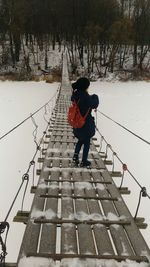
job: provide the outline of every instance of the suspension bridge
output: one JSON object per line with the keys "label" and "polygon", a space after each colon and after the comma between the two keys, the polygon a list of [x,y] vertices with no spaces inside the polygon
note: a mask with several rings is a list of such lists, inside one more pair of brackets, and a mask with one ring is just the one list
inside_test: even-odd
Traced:
{"label": "suspension bridge", "polygon": [[[1,266],[14,267],[28,266],[30,262],[38,265],[38,259],[41,258],[49,260],[49,265],[44,266],[52,266],[59,264],[59,266],[72,266],[74,259],[82,266],[91,266],[91,262],[105,260],[103,266],[107,266],[107,261],[114,260],[118,262],[129,260],[148,263],[150,258],[150,250],[143,237],[139,229],[147,228],[143,218],[132,216],[121,195],[131,193],[127,188],[122,187],[118,188],[115,184],[113,177],[118,177],[123,178],[122,172],[117,172],[113,167],[111,172],[106,166],[113,165],[113,162],[107,159],[107,152],[98,151],[94,137],[91,142],[89,157],[92,163],[91,169],[77,168],[72,167],[72,158],[76,141],[73,135],[72,130],[67,121],[67,112],[70,105],[71,88],[68,71],[66,54],[63,59],[62,77],[62,81],[54,109],[52,113],[51,119],[44,134],[45,139],[42,139],[47,147],[42,149],[42,154],[38,161],[42,164],[42,168],[36,170],[39,177],[38,183],[31,188],[31,192],[35,194],[30,212],[19,211],[13,221],[26,223],[26,228],[19,253],[17,263],[13,264],[6,263]],[[141,186],[141,195],[147,196],[147,192]],[[123,165],[123,171],[127,170],[127,166],[121,162]],[[107,149],[112,147],[107,144]],[[24,180],[28,181],[27,175]],[[101,136],[103,141],[105,137]],[[30,165],[33,165],[33,160]]]}

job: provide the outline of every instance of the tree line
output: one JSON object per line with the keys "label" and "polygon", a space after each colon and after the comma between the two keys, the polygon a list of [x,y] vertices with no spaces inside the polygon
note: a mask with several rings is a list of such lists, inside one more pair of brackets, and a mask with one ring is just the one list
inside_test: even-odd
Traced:
{"label": "tree line", "polygon": [[77,61],[79,61],[81,66],[86,67],[89,75],[95,68],[100,75],[104,75],[108,71],[112,72],[116,69],[120,70],[125,68],[127,61],[131,58],[131,63],[130,68],[137,66],[140,70],[149,68],[149,61],[144,62],[150,50],[150,0],[68,0],[1,0],[0,9],[0,41],[1,53],[0,57],[1,64],[11,64],[14,68],[19,61],[21,53],[25,54],[24,55],[26,67],[30,71],[29,59],[30,55],[29,51],[35,55],[35,47],[38,47],[39,51],[44,51],[45,57],[45,67],[47,67],[46,61],[48,48],[51,44],[53,50],[58,43],[59,47],[67,46],[69,52],[69,56],[73,72],[75,72],[77,67]]}

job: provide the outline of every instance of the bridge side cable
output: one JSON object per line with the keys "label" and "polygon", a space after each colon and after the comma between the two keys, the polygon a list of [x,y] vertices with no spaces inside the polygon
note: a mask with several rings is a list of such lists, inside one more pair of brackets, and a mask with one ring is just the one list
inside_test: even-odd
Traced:
{"label": "bridge side cable", "polygon": [[0,141],[3,139],[12,132],[18,128],[23,124],[30,119],[44,108],[54,99],[59,91],[59,87],[56,92],[51,99],[42,106],[34,112],[29,114],[31,115],[27,117],[18,124],[11,129],[3,135],[0,137]]}
{"label": "bridge side cable", "polygon": [[97,110],[99,114],[103,115],[103,116],[113,122],[117,125],[124,129],[124,130],[128,131],[128,132],[136,137],[147,144],[150,145],[150,142],[143,138],[139,135],[135,133],[126,127],[116,121],[104,113],[99,110]]}

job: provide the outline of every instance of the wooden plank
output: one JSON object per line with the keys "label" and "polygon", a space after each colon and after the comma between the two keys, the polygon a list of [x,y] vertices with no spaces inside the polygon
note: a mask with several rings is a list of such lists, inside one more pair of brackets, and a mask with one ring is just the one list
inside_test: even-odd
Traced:
{"label": "wooden plank", "polygon": [[110,172],[111,177],[120,177],[118,178],[122,177],[122,173],[118,171],[112,171],[114,172]]}
{"label": "wooden plank", "polygon": [[[91,226],[89,225],[83,224],[81,224],[77,226],[78,232],[79,248],[80,254],[86,254],[88,253],[96,255],[96,250],[95,248],[93,236]],[[75,203],[75,205],[77,216],[81,217],[85,215],[83,214],[88,214],[87,206],[86,201],[80,200],[76,200]]]}
{"label": "wooden plank", "polygon": [[61,173],[62,179],[64,181],[68,181],[68,183],[71,179],[71,171],[70,170],[68,171],[64,171],[64,169]]}
{"label": "wooden plank", "polygon": [[[132,248],[133,247],[131,247],[125,232],[123,226],[119,225],[111,225],[109,229],[115,246],[117,251],[118,255],[134,255]],[[112,218],[117,218],[118,216],[118,215],[113,205],[114,204],[109,201],[105,201],[101,200],[101,204],[103,208],[104,214],[109,220]],[[104,186],[101,188],[97,188],[98,194],[103,197],[109,196],[108,190],[106,190]],[[108,184],[107,186],[109,186]]]}
{"label": "wooden plank", "polygon": [[76,172],[73,168],[72,175],[72,179],[75,181],[81,181],[82,180],[81,175],[82,175],[81,172]]}
{"label": "wooden plank", "polygon": [[109,173],[108,170],[106,170],[101,173],[103,178],[104,178],[104,181],[108,181],[113,182],[112,178]]}
{"label": "wooden plank", "polygon": [[16,267],[17,265],[17,263],[5,263],[5,267]]}
{"label": "wooden plank", "polygon": [[91,182],[91,174],[87,171],[85,171],[81,173],[83,183],[84,182]]}
{"label": "wooden plank", "polygon": [[[87,203],[91,203],[92,199],[95,198],[97,198],[95,187],[93,187],[93,185],[87,182],[85,184],[85,190],[84,188],[85,194],[85,195],[87,198],[91,198],[91,201],[89,199]],[[90,179],[90,174],[88,173],[87,172],[87,177],[88,175]]]}
{"label": "wooden plank", "polygon": [[120,187],[122,188],[119,187],[118,189],[121,195],[128,195],[132,192],[127,188],[129,187]]}
{"label": "wooden plank", "polygon": [[[105,254],[106,256],[107,254],[114,255],[114,251],[112,245],[106,226],[105,226],[101,224],[98,224],[93,226],[93,230],[94,232],[97,249],[99,254],[101,255]],[[88,200],[88,207],[90,214],[95,216],[95,219],[99,217],[101,217],[103,218],[101,209],[100,208],[99,204],[97,200]],[[92,189],[86,190],[86,196],[96,196],[96,191],[93,187]]]}
{"label": "wooden plank", "polygon": [[96,253],[96,252],[93,239],[92,231],[90,226],[85,224],[81,224],[79,225],[78,226],[78,230],[79,246],[80,254],[84,254],[86,255],[87,253],[91,253],[93,255],[97,254]]}
{"label": "wooden plank", "polygon": [[[77,244],[76,232],[76,228],[74,224],[62,224],[61,231],[61,253],[68,254],[73,253],[71,254],[76,254],[78,253]],[[71,198],[67,198],[67,199],[62,198],[62,218],[67,218],[65,219],[74,218],[74,214],[73,201]]]}
{"label": "wooden plank", "polygon": [[[109,254],[114,255],[114,251],[112,245],[106,226],[105,226],[101,224],[96,224],[98,225],[94,225],[93,228],[95,236],[96,243],[99,255],[100,254]],[[98,216],[101,215],[102,217],[102,211],[101,211],[97,201],[92,200],[94,201],[88,201],[89,210],[92,215],[93,213]]]}
{"label": "wooden plank", "polygon": [[[91,171],[92,180],[95,182],[104,182],[104,179],[101,172],[97,171],[98,172],[93,172]],[[105,182],[106,182],[106,181],[105,180]],[[108,182],[108,181],[107,180],[107,182]],[[109,180],[109,182],[110,182],[110,181]]]}
{"label": "wooden plank", "polygon": [[76,232],[76,228],[74,224],[62,224],[61,231],[61,253],[66,254],[74,254],[72,253],[76,254],[77,252],[77,245]]}
{"label": "wooden plank", "polygon": [[13,222],[21,222],[25,224],[28,222],[30,212],[26,211],[18,211],[16,216],[14,217]]}
{"label": "wooden plank", "polygon": [[58,167],[59,169],[60,165],[60,159],[53,159],[51,164],[52,166],[51,165],[52,169],[54,167]]}
{"label": "wooden plank", "polygon": [[[39,237],[40,229],[40,225],[36,224],[33,224],[31,220],[29,220],[27,225],[23,239],[23,241],[20,249],[20,253],[21,255],[26,254],[30,251],[31,252],[36,253],[37,251]],[[35,209],[42,211],[44,207],[44,199],[40,199],[38,196],[38,194],[45,192],[45,190],[41,190],[37,189],[37,192],[34,198],[33,204],[31,210],[32,212],[33,210],[35,206],[37,208]],[[30,217],[31,219],[32,214],[33,213],[31,212]],[[34,239],[34,243],[33,241]]]}
{"label": "wooden plank", "polygon": [[82,175],[81,173],[77,173],[73,172],[73,179],[76,178],[74,179],[78,182],[75,182],[73,186],[74,190],[74,196],[77,197],[85,197],[85,192],[84,188],[81,184],[82,179]]}
{"label": "wooden plank", "polygon": [[[41,253],[44,252],[55,253],[56,247],[55,249],[56,237],[56,225],[46,224],[45,224],[42,229],[40,244],[39,252]],[[51,218],[55,219],[57,218],[58,200],[59,199],[53,198],[49,199],[48,199],[46,203],[46,207],[45,210],[48,211],[49,211]],[[55,185],[53,181],[53,185],[51,182],[50,187],[48,190],[48,194],[50,194],[54,196],[58,195],[59,190],[58,189],[58,184],[59,183],[55,182]]]}
{"label": "wooden plank", "polygon": [[62,182],[62,189],[61,190],[62,196],[68,196],[66,197],[72,196],[72,190],[71,183],[67,182]]}
{"label": "wooden plank", "polygon": [[73,151],[71,153],[70,151],[70,156],[72,159],[74,152],[75,144],[71,142],[72,143],[68,143],[68,149],[71,150]]}
{"label": "wooden plank", "polygon": [[[76,225],[85,224],[89,225],[102,224],[108,226],[106,227],[113,225],[120,225],[122,226],[129,225],[132,223],[128,220],[111,220],[105,219],[95,220],[83,219],[83,217],[80,221],[80,219],[64,219],[64,220],[57,218],[59,219],[45,219],[39,218],[34,220],[34,223],[39,224],[45,224],[49,223],[63,225],[61,224],[68,223],[72,223]],[[76,215],[77,218],[81,217],[86,214],[82,213],[78,215]]]}
{"label": "wooden plank", "polygon": [[68,159],[62,159],[61,164],[62,162],[62,168],[65,168],[70,167],[71,161]]}
{"label": "wooden plank", "polygon": [[97,159],[95,161],[97,168],[102,169],[106,169],[106,167],[104,163],[101,158]]}
{"label": "wooden plank", "polygon": [[50,175],[49,180],[52,181],[59,181],[60,173],[60,171],[55,171],[52,169],[50,173]]}

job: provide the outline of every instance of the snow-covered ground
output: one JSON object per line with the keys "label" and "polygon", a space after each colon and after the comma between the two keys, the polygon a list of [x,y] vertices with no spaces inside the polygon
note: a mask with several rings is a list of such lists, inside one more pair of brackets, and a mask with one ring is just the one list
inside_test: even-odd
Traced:
{"label": "snow-covered ground", "polygon": [[[107,82],[95,82],[91,84],[90,93],[95,93],[99,94],[100,100],[100,105],[99,109],[116,120],[148,140],[150,140],[149,136],[150,132],[150,121],[149,117],[150,111],[149,101],[150,97],[149,83],[143,82],[133,82],[123,83],[117,82],[113,83]],[[30,120],[0,142],[0,158],[1,162],[0,177],[0,221],[4,219],[14,195],[20,184],[21,178],[28,166],[29,162],[32,158],[35,145],[33,142],[32,132],[35,128]],[[30,82],[6,82],[0,84],[0,119],[1,125],[0,136],[22,120],[32,112],[49,100],[56,91],[58,84],[47,84],[42,82],[38,83]],[[149,173],[149,167],[150,147],[123,130],[98,114],[98,125],[100,130],[105,137],[124,162],[128,164],[128,167],[137,178],[142,185],[147,187],[147,191],[150,192]],[[7,261],[13,261],[15,262],[21,241],[24,229],[24,225],[11,223],[11,228],[8,239],[8,253]],[[124,197],[127,203],[130,208],[133,216],[135,212],[139,194],[139,189],[128,175],[125,178],[124,186],[129,186],[132,192],[131,196]],[[150,200],[144,198],[140,208],[139,215],[144,216],[150,226],[150,218],[149,211]],[[41,137],[46,124],[43,118],[43,111],[40,114],[35,116],[36,123],[39,124],[38,139]],[[21,196],[17,201],[10,217],[10,222],[16,212],[21,206]],[[29,211],[32,197],[29,193],[25,205],[25,209]],[[146,240],[150,246],[149,228],[146,230],[142,231]],[[48,266],[46,262],[42,262],[40,266]],[[79,266],[79,262],[74,262],[72,266]],[[116,169],[119,170],[119,165],[116,165]],[[25,266],[29,265],[25,261]],[[125,267],[130,265],[121,265]],[[107,264],[111,267],[113,265]]]}

